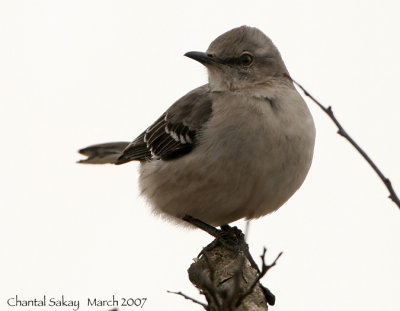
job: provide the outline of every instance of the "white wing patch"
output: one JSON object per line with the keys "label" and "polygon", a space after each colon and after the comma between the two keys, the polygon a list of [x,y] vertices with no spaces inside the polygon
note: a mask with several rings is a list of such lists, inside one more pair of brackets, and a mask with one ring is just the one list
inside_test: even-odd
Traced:
{"label": "white wing patch", "polygon": [[179,142],[183,144],[192,143],[192,139],[190,137],[188,133],[184,134],[179,134],[175,132],[169,128],[168,123],[165,127],[165,133],[166,133],[172,137],[176,142]]}
{"label": "white wing patch", "polygon": [[175,132],[171,131],[170,130],[169,134],[175,141],[179,142],[180,141],[178,136]]}
{"label": "white wing patch", "polygon": [[185,134],[186,142],[189,143],[193,143],[193,142],[188,133]]}

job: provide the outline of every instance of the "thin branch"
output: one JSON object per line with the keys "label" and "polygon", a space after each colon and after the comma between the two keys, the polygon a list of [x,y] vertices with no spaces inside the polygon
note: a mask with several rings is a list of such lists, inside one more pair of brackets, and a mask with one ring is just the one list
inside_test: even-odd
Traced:
{"label": "thin branch", "polygon": [[253,292],[254,288],[260,280],[262,278],[263,278],[268,271],[270,269],[276,265],[277,261],[281,256],[284,253],[280,252],[273,262],[269,265],[265,265],[265,260],[266,248],[263,249],[263,254],[260,256],[262,261],[262,267],[261,271],[257,277],[253,282],[246,292],[242,295],[239,298],[236,303],[236,307],[238,307],[247,296]]}
{"label": "thin branch", "polygon": [[166,291],[169,293],[170,293],[182,296],[183,297],[186,299],[191,301],[202,306],[205,310],[209,310],[207,305],[199,301],[197,301],[197,300],[186,295],[181,292]]}
{"label": "thin branch", "polygon": [[366,153],[350,136],[344,129],[340,123],[334,115],[333,111],[331,106],[325,107],[317,100],[300,84],[294,80],[288,75],[284,75],[289,79],[303,91],[305,95],[318,105],[331,119],[334,122],[338,129],[338,134],[345,138],[361,155],[365,159],[382,181],[390,193],[389,198],[400,208],[400,200],[395,191],[392,185],[390,180],[385,176],[377,166]]}

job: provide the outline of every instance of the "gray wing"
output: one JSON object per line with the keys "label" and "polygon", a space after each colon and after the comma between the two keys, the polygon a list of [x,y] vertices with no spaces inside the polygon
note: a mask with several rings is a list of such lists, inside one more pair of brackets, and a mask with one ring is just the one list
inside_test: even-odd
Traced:
{"label": "gray wing", "polygon": [[147,161],[151,159],[172,160],[187,154],[195,148],[198,134],[205,122],[210,118],[212,111],[212,103],[210,91],[208,84],[196,89],[188,93],[176,102],[154,123],[144,132],[125,148],[122,154],[115,163],[120,164],[135,160],[143,161]]}

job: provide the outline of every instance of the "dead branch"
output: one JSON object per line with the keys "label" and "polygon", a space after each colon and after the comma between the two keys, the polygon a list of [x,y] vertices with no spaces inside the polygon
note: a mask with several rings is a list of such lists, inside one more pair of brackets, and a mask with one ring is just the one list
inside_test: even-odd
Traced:
{"label": "dead branch", "polygon": [[326,113],[335,124],[338,129],[337,133],[346,139],[361,155],[365,159],[382,181],[388,190],[389,192],[389,198],[400,208],[400,200],[395,191],[390,181],[382,172],[372,160],[366,153],[354,140],[344,129],[341,124],[336,117],[335,117],[331,106],[325,107],[317,100],[300,84],[294,80],[288,75],[284,75],[289,79],[303,91],[305,95],[311,99],[315,103]]}
{"label": "dead branch", "polygon": [[[199,257],[190,267],[188,271],[190,280],[200,291],[205,297],[207,301],[207,305],[200,303],[206,310],[213,311],[224,311],[233,310],[242,311],[246,310],[263,311],[268,310],[268,304],[273,306],[275,299],[274,295],[260,283],[260,279],[266,274],[269,269],[276,265],[276,263],[281,254],[280,253],[271,265],[265,265],[265,249],[261,257],[262,261],[262,265],[261,270],[256,266],[248,251],[248,246],[241,231],[235,227],[230,229],[230,234],[233,234],[240,241],[236,247],[229,247],[227,243],[221,242],[219,237],[204,249]],[[182,294],[186,299],[195,300]]]}
{"label": "dead branch", "polygon": [[246,292],[240,296],[240,297],[236,303],[236,306],[239,306],[243,300],[244,299],[253,292],[254,288],[260,280],[262,278],[263,278],[269,269],[276,265],[277,261],[281,256],[284,253],[280,252],[274,261],[270,265],[266,265],[265,260],[266,248],[264,248],[263,253],[260,257],[261,257],[262,263],[262,267],[261,271],[257,277],[253,282]]}

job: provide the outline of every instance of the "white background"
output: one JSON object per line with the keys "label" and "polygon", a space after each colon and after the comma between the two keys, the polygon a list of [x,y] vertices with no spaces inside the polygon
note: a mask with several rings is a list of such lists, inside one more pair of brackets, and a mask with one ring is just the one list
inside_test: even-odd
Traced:
{"label": "white background", "polygon": [[[258,27],[270,36],[279,49],[292,76],[326,105],[331,105],[344,126],[365,149],[391,179],[395,188],[400,193],[399,141],[400,119],[399,79],[400,75],[400,6],[397,1],[160,1],[33,1],[0,0],[0,135],[1,139],[0,310],[17,310],[6,306],[6,299],[17,295],[24,300],[43,296],[81,299],[81,310],[94,310],[82,306],[88,296],[107,300],[112,294],[122,297],[148,297],[144,310],[202,310],[199,306],[165,291],[179,290],[199,299],[198,292],[188,281],[186,270],[202,247],[212,239],[201,231],[182,229],[153,216],[137,191],[137,162],[121,166],[85,166],[74,163],[80,158],[76,150],[91,144],[116,140],[132,140],[148,126],[177,99],[193,88],[206,82],[206,71],[200,64],[182,56],[190,50],[204,51],[215,37],[232,28],[245,24]],[[337,135],[335,126],[313,103],[309,102],[318,131],[313,165],[306,182],[290,201],[274,214],[252,222],[249,243],[252,252],[257,259],[264,245],[268,248],[268,261],[272,261],[280,250],[284,252],[278,264],[264,279],[264,283],[277,297],[277,304],[270,310],[400,310],[400,211],[387,197],[387,191],[372,171],[350,145]]]}

